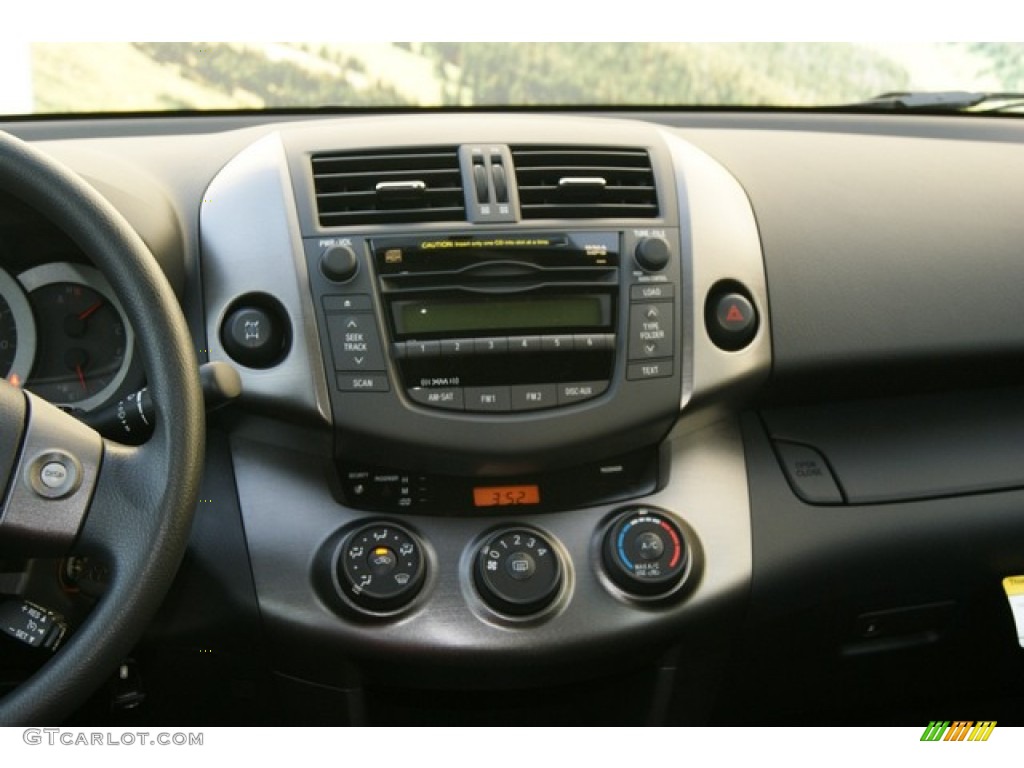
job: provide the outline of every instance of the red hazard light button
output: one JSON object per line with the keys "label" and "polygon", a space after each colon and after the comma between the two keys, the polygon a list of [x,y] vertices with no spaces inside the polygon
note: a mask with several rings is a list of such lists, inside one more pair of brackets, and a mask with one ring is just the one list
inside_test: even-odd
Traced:
{"label": "red hazard light button", "polygon": [[718,347],[728,351],[736,351],[748,345],[755,336],[758,326],[758,315],[752,303],[744,294],[734,291],[712,293],[709,297],[706,308],[706,323],[709,336]]}

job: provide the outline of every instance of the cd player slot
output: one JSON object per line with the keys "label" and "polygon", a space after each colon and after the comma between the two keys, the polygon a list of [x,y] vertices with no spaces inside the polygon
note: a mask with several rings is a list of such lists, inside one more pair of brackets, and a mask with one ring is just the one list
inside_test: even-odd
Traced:
{"label": "cd player slot", "polygon": [[552,286],[565,287],[611,286],[618,285],[618,269],[611,267],[550,267],[510,262],[492,262],[467,267],[457,270],[443,270],[427,272],[411,272],[382,276],[380,283],[384,293],[392,293],[429,289],[445,290],[466,289],[494,291],[507,290],[539,289]]}

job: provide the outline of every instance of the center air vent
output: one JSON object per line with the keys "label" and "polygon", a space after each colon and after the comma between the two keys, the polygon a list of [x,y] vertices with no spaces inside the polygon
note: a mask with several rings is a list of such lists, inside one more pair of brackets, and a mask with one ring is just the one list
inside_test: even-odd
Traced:
{"label": "center air vent", "polygon": [[512,147],[522,219],[575,218],[652,218],[658,216],[658,204],[650,158],[646,150],[610,147],[552,146],[535,145]]}
{"label": "center air vent", "polygon": [[416,148],[414,149],[326,153],[312,156],[312,164],[319,223],[324,227],[465,220],[465,206],[457,148]]}

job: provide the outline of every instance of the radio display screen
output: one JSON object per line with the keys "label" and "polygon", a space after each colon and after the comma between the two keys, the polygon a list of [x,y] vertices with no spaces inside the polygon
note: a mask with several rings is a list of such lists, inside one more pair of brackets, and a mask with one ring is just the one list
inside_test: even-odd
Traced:
{"label": "radio display screen", "polygon": [[574,295],[553,297],[501,298],[461,301],[431,300],[405,300],[393,302],[394,318],[398,334],[405,336],[541,329],[593,329],[606,328],[610,323],[610,309],[608,297],[596,295]]}

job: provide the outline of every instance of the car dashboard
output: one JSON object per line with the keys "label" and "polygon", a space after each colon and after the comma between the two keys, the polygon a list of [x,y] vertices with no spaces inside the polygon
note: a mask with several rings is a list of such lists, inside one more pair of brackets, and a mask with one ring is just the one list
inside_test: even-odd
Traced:
{"label": "car dashboard", "polygon": [[[131,661],[138,696],[112,716],[105,690],[75,717],[235,723],[918,724],[957,706],[1000,723],[1019,719],[1020,645],[1001,581],[1024,570],[1024,420],[1020,305],[1024,129],[1012,119],[741,112],[467,113],[160,118],[5,125],[75,170],[117,206],[150,247],[179,298],[200,360],[236,367],[243,394],[209,417],[205,474],[189,547],[174,587]],[[132,332],[107,282],[59,231],[14,200],[4,200],[1,288],[13,342],[0,360],[27,389],[85,417],[145,386]],[[3,588],[79,615],[103,595],[103,563],[31,563],[4,563]]]}

